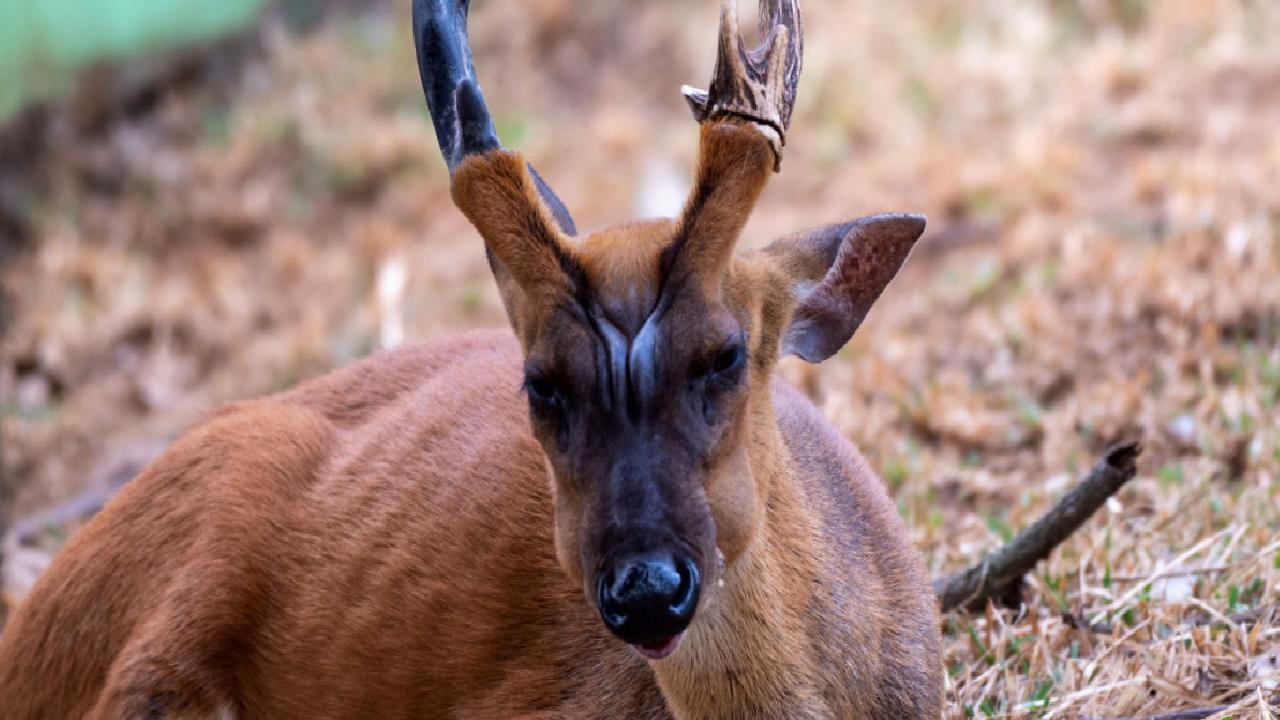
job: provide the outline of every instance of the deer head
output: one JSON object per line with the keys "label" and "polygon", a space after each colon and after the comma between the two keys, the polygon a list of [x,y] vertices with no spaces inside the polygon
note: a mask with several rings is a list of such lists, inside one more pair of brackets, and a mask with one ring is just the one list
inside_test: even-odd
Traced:
{"label": "deer head", "polygon": [[725,568],[747,552],[766,514],[770,478],[785,469],[771,434],[770,377],[778,356],[789,353],[818,363],[845,345],[925,228],[920,215],[880,215],[784,237],[761,250],[734,255],[734,245],[767,179],[780,165],[802,63],[802,28],[797,0],[761,0],[761,48],[748,50],[740,37],[734,0],[723,1],[717,64],[709,91],[684,90],[702,133],[695,182],[680,218],[631,222],[579,237],[563,204],[518,153],[501,148],[476,81],[465,30],[467,0],[413,0],[414,30],[423,84],[442,152],[451,170],[453,199],[481,235],[513,329],[523,349],[531,428],[545,452],[555,503],[557,557],[567,574],[583,590],[613,634],[655,660],[672,651],[700,606],[712,600]]}

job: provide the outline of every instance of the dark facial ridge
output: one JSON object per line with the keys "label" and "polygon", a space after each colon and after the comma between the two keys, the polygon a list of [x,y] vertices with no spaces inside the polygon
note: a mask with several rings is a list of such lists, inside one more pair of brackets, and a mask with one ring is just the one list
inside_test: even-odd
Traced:
{"label": "dark facial ridge", "polygon": [[[656,385],[653,370],[653,352],[657,329],[666,305],[661,294],[641,318],[615,318],[597,297],[584,273],[574,276],[577,293],[562,305],[562,309],[572,320],[588,330],[594,341],[597,398],[601,407],[607,410],[623,409],[631,420],[636,420],[643,399],[654,392]],[[627,328],[638,328],[633,332],[628,332]]]}

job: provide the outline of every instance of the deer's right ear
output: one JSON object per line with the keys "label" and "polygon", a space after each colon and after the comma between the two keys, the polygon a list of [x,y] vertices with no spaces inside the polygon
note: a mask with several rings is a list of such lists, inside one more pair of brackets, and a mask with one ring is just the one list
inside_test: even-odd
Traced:
{"label": "deer's right ear", "polygon": [[834,354],[849,341],[876,300],[896,274],[926,227],[925,217],[913,214],[887,214],[861,218],[847,223],[827,226],[773,241],[764,251],[791,282],[796,305],[780,345],[781,353],[796,355],[809,362],[820,362]]}
{"label": "deer's right ear", "polygon": [[525,313],[549,302],[555,302],[574,292],[580,283],[582,271],[574,253],[571,239],[562,232],[551,209],[544,203],[535,178],[520,154],[497,148],[484,153],[467,155],[454,170],[451,189],[454,201],[482,236],[509,317],[523,340]]}

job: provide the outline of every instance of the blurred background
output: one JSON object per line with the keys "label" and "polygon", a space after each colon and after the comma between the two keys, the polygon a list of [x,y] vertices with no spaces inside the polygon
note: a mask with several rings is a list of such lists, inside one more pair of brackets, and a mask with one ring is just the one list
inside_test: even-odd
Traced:
{"label": "blurred background", "polygon": [[[950,706],[954,717],[1110,717],[1220,704],[1233,717],[1261,717],[1276,685],[1280,623],[1267,622],[1280,590],[1280,85],[1280,4],[1270,0],[919,0],[910,3],[806,2],[806,60],[784,168],[767,189],[745,233],[748,246],[806,227],[882,211],[927,212],[927,236],[850,346],[820,367],[785,361],[780,372],[802,387],[883,474],[935,575],[971,564],[1045,509],[1114,441],[1142,439],[1139,476],[1031,578],[1020,608],[946,618]],[[7,0],[0,8],[0,501],[6,602],[17,602],[77,523],[188,426],[220,403],[280,390],[387,346],[505,322],[479,238],[453,206],[420,89],[405,0],[236,0],[199,4],[151,0]],[[586,230],[635,216],[675,214],[687,189],[698,137],[678,88],[710,78],[719,3],[678,0],[476,0],[469,25],[478,72],[504,143],[527,154]]]}

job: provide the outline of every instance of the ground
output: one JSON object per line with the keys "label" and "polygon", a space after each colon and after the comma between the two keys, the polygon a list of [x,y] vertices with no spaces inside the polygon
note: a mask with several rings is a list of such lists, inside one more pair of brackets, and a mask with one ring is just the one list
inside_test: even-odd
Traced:
{"label": "ground", "polygon": [[[923,211],[931,218],[927,236],[850,346],[822,366],[786,361],[780,371],[805,389],[883,474],[935,575],[974,563],[1058,499],[1112,442],[1142,440],[1138,477],[1029,578],[1021,607],[945,617],[949,717],[1123,717],[1226,704],[1222,717],[1272,717],[1264,702],[1277,690],[1280,622],[1266,621],[1280,594],[1280,81],[1280,5],[1254,0],[923,0],[911,3],[806,3],[806,65],[783,169],[765,193],[746,231],[748,245],[803,227],[883,211]],[[269,22],[249,40],[217,52],[236,55],[108,117],[87,122],[75,104],[51,111],[23,198],[26,241],[1,254],[9,327],[0,347],[4,469],[17,518],[126,478],[184,427],[221,402],[278,390],[391,344],[504,321],[479,238],[453,207],[420,92],[404,2],[353,15],[339,11],[306,35]],[[674,212],[686,187],[698,135],[677,88],[706,82],[713,57],[716,3],[492,0],[474,5],[471,41],[503,142],[527,153],[587,229],[637,215]],[[55,518],[36,542],[48,551],[75,527]],[[42,555],[22,550],[34,573]],[[9,579],[17,596],[29,576]]]}

